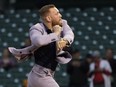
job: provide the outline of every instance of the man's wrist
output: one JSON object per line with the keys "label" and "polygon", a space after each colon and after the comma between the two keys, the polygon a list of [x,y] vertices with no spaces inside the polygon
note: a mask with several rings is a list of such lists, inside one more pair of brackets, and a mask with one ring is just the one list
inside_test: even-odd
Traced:
{"label": "man's wrist", "polygon": [[63,41],[67,42],[66,43],[66,46],[69,46],[70,45],[68,40],[64,38],[63,37]]}

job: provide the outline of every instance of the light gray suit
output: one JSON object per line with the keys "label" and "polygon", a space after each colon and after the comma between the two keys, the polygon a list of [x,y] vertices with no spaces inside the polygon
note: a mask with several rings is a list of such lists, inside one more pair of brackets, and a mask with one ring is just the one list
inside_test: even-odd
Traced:
{"label": "light gray suit", "polygon": [[[23,49],[19,49],[11,48],[10,51],[13,55],[21,57],[20,56],[20,55],[25,54],[33,53],[36,49],[42,46],[46,45],[55,41],[56,41],[60,40],[60,37],[59,37],[54,33],[47,34],[47,33],[43,24],[44,23],[38,23],[36,24],[30,28],[30,32],[29,33],[32,44],[32,45]],[[28,79],[28,87],[59,87],[59,86],[53,78],[54,72],[55,71],[51,71],[51,70],[44,67],[38,65],[34,65],[34,66],[29,74]],[[62,20],[63,24],[62,29],[62,34],[64,39],[67,39],[70,44],[72,43],[74,39],[74,35],[66,20]],[[56,58],[60,60],[57,60],[61,62],[59,63],[68,63],[66,62],[65,62],[67,58],[61,57],[60,59],[60,57]],[[69,58],[70,58],[68,62],[71,60],[71,55],[69,55]],[[63,53],[62,51],[61,53]]]}

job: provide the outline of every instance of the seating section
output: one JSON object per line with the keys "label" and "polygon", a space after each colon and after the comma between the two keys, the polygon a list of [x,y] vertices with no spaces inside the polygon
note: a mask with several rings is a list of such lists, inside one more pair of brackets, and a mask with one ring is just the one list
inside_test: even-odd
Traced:
{"label": "seating section", "polygon": [[[112,7],[108,7],[100,8],[93,7],[84,9],[78,8],[73,8],[67,9],[59,8],[60,11],[64,19],[66,19],[74,32],[75,36],[75,38],[74,42],[72,46],[73,49],[80,49],[82,54],[83,55],[84,55],[89,52],[92,52],[92,50],[100,50],[101,53],[104,53],[105,49],[106,48],[110,47],[111,48],[116,48],[116,44],[115,46],[116,40],[116,36],[115,38],[116,32],[116,10]],[[13,46],[17,48],[19,48],[24,45],[24,40],[29,37],[29,28],[34,24],[39,22],[40,20],[37,10],[23,9],[25,10],[19,10],[9,9],[11,10],[6,10],[4,14],[0,14],[0,57],[2,57],[2,53],[3,49],[9,46]],[[30,61],[28,61],[18,64],[18,68],[13,69],[8,72],[5,72],[1,67],[0,72],[0,77],[3,79],[0,79],[0,87],[9,87],[22,87],[22,80],[27,78],[27,76],[32,67],[34,63],[35,62],[28,60]],[[68,76],[66,72],[66,65],[60,65],[60,67],[57,67],[55,78],[58,83],[62,86],[67,86],[68,82]],[[115,51],[116,53],[116,50],[114,50]]]}

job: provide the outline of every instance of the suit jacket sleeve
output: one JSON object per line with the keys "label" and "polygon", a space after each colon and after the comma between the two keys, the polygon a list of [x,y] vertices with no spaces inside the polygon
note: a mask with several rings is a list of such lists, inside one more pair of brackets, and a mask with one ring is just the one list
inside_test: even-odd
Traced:
{"label": "suit jacket sleeve", "polygon": [[43,33],[44,27],[40,27],[42,26],[39,24],[34,26],[30,29],[29,35],[30,33],[30,37],[32,44],[38,47],[40,47],[44,45],[46,45],[52,42],[59,40],[59,38],[55,33],[45,34]]}
{"label": "suit jacket sleeve", "polygon": [[63,38],[68,40],[69,44],[73,44],[72,43],[74,39],[74,34],[72,30],[68,24],[66,20],[63,20]]}

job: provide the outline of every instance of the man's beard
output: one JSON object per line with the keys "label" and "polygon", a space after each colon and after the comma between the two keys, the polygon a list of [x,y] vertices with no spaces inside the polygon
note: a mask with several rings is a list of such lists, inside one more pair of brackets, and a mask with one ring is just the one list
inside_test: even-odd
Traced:
{"label": "man's beard", "polygon": [[62,27],[62,22],[60,21],[58,22],[52,22],[52,24],[53,26],[58,25]]}

